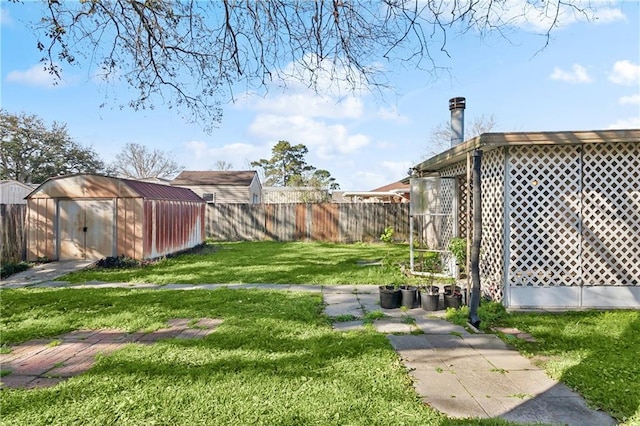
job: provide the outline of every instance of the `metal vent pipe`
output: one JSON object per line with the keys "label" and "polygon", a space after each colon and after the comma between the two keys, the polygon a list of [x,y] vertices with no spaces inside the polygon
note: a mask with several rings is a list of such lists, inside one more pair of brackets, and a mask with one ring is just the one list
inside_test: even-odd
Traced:
{"label": "metal vent pipe", "polygon": [[451,112],[451,147],[459,144],[464,141],[464,112],[466,105],[466,99],[463,97],[457,97],[449,99],[449,109]]}

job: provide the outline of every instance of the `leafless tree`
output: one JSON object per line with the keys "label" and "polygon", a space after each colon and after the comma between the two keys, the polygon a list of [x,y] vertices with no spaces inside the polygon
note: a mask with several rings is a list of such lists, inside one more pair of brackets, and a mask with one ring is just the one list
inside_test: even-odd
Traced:
{"label": "leafless tree", "polygon": [[145,146],[134,143],[128,143],[116,157],[111,167],[117,175],[127,178],[135,179],[158,178],[171,178],[185,168],[177,164],[171,152],[166,152],[156,149],[152,151],[148,150]]}
{"label": "leafless tree", "polygon": [[233,164],[227,162],[223,160],[217,160],[214,165],[214,170],[221,171],[228,171],[233,169]]}
{"label": "leafless tree", "polygon": [[88,0],[77,2],[47,0],[44,15],[34,25],[41,35],[37,46],[43,53],[43,63],[50,72],[59,77],[62,63],[88,62],[107,80],[122,79],[134,90],[130,100],[119,104],[137,109],[152,108],[159,102],[187,113],[189,119],[202,123],[206,127],[215,126],[222,118],[221,104],[234,98],[234,90],[266,90],[272,80],[284,84],[294,78],[317,90],[329,85],[354,89],[386,87],[385,75],[396,69],[399,63],[433,72],[439,70],[437,55],[448,54],[448,39],[464,33],[480,36],[492,33],[505,35],[528,20],[544,24],[542,48],[548,42],[551,31],[568,15],[591,16],[590,0],[513,1],[509,0],[317,0],[313,1],[283,0],[240,1],[236,0],[205,1],[191,0]]}
{"label": "leafless tree", "polygon": [[[450,122],[445,120],[437,124],[432,130],[429,137],[427,150],[423,156],[423,160],[427,158],[444,151],[451,147],[451,138],[452,134]],[[465,127],[465,140],[490,132],[497,126],[497,120],[493,114],[487,115],[483,114],[473,118],[469,122]]]}

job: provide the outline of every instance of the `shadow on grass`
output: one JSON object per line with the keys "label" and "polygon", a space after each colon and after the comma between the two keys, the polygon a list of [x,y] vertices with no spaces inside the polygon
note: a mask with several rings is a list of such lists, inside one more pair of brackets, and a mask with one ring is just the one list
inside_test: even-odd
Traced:
{"label": "shadow on grass", "polygon": [[545,368],[569,387],[578,391],[592,408],[606,411],[619,421],[625,421],[635,424],[640,421],[640,372],[640,365],[637,357],[640,352],[640,311],[591,311],[589,312],[570,312],[559,314],[519,314],[511,315],[509,324],[532,333],[537,340],[536,344],[517,341],[512,342],[526,353],[538,354],[549,358],[545,363]]}
{"label": "shadow on grass", "polygon": [[[116,270],[89,270],[62,276],[59,280],[77,283],[93,280],[101,281],[122,282],[185,283],[193,284],[216,283],[306,283],[351,284],[355,282],[367,283],[372,279],[371,270],[366,270],[356,264],[359,259],[372,257],[380,258],[386,249],[382,246],[374,245],[315,243],[287,243],[268,241],[256,242],[229,243],[221,244],[213,254],[209,250],[202,254],[188,254],[169,259],[159,264],[140,269]],[[408,256],[408,248],[399,247],[395,251]]]}
{"label": "shadow on grass", "polygon": [[[410,380],[385,336],[371,331],[340,333],[333,331],[321,313],[322,303],[320,295],[250,290],[183,291],[46,289],[2,292],[4,302],[8,307],[2,314],[2,338],[23,341],[38,335],[49,337],[78,328],[117,328],[133,330],[146,327],[153,328],[171,318],[215,317],[225,320],[214,333],[201,340],[168,339],[149,346],[131,344],[109,356],[99,358],[95,366],[86,373],[47,389],[3,391],[2,411],[4,424],[276,424],[283,425],[316,424],[392,425],[485,424],[507,424],[499,420],[474,421],[451,421],[422,404],[411,386]],[[44,318],[59,324],[44,333],[24,319]]]}

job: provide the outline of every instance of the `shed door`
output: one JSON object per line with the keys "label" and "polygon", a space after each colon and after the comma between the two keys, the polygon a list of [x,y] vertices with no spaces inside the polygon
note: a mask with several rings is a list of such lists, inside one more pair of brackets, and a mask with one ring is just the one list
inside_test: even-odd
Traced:
{"label": "shed door", "polygon": [[60,200],[59,205],[58,225],[59,233],[59,245],[60,249],[59,260],[86,259],[98,259],[113,255],[114,215],[114,202],[110,200]]}

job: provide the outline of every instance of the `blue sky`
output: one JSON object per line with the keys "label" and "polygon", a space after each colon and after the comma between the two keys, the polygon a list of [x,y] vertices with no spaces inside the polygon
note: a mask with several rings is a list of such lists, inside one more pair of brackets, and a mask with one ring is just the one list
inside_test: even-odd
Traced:
{"label": "blue sky", "polygon": [[95,82],[87,68],[76,67],[63,69],[63,82],[55,87],[39,62],[40,55],[36,48],[36,37],[24,22],[36,19],[40,4],[28,1],[23,4],[2,3],[1,26],[1,106],[9,112],[35,114],[50,124],[55,121],[67,124],[70,135],[78,142],[91,147],[108,163],[129,142],[173,152],[177,160],[189,170],[210,170],[218,159],[231,163],[237,171],[248,169],[248,162],[270,156],[271,147],[280,139],[309,147],[308,163],[329,170],[344,190],[368,190],[402,179],[410,166],[421,161],[435,147],[428,145],[432,128],[449,119],[448,99],[457,96],[467,97],[466,119],[493,114],[498,123],[493,131],[547,131],[640,128],[640,2],[620,2],[595,1],[597,21],[589,22],[567,18],[553,34],[548,47],[535,24],[522,22],[506,39],[495,36],[481,38],[472,32],[449,41],[449,57],[442,54],[436,57],[437,65],[447,69],[437,76],[413,69],[391,69],[390,80],[395,89],[384,96],[363,94],[339,98],[326,94],[321,96],[293,84],[285,92],[272,88],[266,96],[241,97],[238,101],[225,105],[223,122],[209,134],[159,104],[154,111],[120,110],[114,106],[123,87]]}

